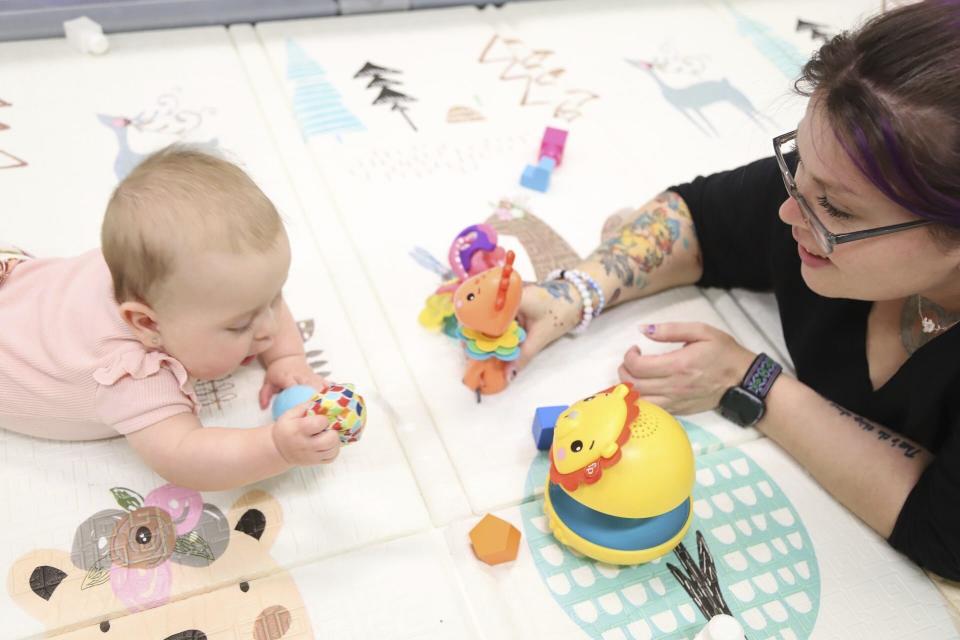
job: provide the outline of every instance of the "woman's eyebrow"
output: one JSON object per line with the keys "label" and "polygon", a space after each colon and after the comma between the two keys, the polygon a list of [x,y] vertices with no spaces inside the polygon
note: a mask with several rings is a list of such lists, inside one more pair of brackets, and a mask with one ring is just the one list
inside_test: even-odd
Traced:
{"label": "woman's eyebrow", "polygon": [[[804,163],[804,168],[810,176],[815,182],[826,190],[838,195],[842,194],[857,195],[854,191],[839,183],[832,182],[820,177],[810,170],[808,164]],[[798,159],[802,161],[803,156],[800,152],[800,138],[799,131],[795,141],[796,152]]]}

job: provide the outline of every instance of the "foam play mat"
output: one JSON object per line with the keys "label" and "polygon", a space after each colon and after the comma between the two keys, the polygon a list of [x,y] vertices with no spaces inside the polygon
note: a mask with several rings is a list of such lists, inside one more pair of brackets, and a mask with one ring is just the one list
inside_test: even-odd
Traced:
{"label": "foam play mat", "polygon": [[[293,263],[284,292],[314,371],[362,392],[369,415],[363,437],[329,466],[302,468],[236,491],[201,493],[174,487],[146,467],[122,439],[77,443],[41,441],[0,430],[0,556],[2,637],[303,640],[315,638],[692,638],[718,606],[738,618],[749,638],[959,638],[956,609],[927,576],[836,503],[772,442],[711,412],[681,417],[697,460],[692,523],[678,549],[651,563],[626,568],[595,562],[566,549],[548,532],[542,492],[549,465],[530,437],[535,407],[570,404],[614,383],[624,351],[635,343],[651,354],[677,348],[644,339],[639,327],[652,321],[699,320],[729,332],[750,348],[786,358],[775,304],[758,294],[677,289],[604,312],[581,337],[562,339],[539,356],[500,394],[479,398],[463,385],[464,349],[441,331],[428,331],[418,320],[427,298],[443,281],[451,243],[461,229],[483,222],[496,230],[523,280],[534,281],[589,254],[618,217],[674,184],[770,154],[770,138],[794,127],[805,105],[790,89],[802,64],[824,39],[879,9],[879,2],[701,0],[679,3],[546,0],[485,8],[463,7],[111,35],[108,55],[82,57],[60,39],[0,43],[0,238],[43,256],[68,256],[97,246],[103,210],[113,187],[147,154],[177,140],[208,145],[240,164],[278,206],[291,240]],[[226,378],[197,383],[204,424],[248,429],[271,420],[256,402],[264,371],[254,364]],[[514,562],[489,567],[473,556],[467,533],[488,512],[520,529],[519,555]],[[146,568],[111,565],[111,544],[141,520],[169,544],[162,562]],[[519,186],[520,173],[535,157],[546,125],[569,131],[564,157],[545,194]],[[684,247],[651,247],[651,261]]]}

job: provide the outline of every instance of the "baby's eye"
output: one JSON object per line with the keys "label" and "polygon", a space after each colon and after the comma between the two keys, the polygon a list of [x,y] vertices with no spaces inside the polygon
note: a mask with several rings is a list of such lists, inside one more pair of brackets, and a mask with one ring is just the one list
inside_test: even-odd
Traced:
{"label": "baby's eye", "polygon": [[580,440],[576,440],[571,443],[571,450],[576,453],[577,452],[581,451],[583,447],[583,443]]}
{"label": "baby's eye", "polygon": [[473,301],[475,298],[476,297],[474,293],[468,293],[466,297],[466,300],[469,301]]}
{"label": "baby's eye", "polygon": [[244,333],[252,327],[252,321],[240,327],[231,327],[227,330],[236,333]]}
{"label": "baby's eye", "polygon": [[110,622],[108,621],[104,621],[100,623],[99,627],[101,631],[101,632],[105,633],[109,631],[110,629]]}
{"label": "baby's eye", "polygon": [[246,581],[242,581],[239,585],[240,590],[245,593],[248,591],[250,587],[248,582]]}

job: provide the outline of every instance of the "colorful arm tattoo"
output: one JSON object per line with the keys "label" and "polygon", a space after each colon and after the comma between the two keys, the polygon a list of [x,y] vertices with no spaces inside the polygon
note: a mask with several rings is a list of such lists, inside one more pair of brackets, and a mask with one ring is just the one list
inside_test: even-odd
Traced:
{"label": "colorful arm tattoo", "polygon": [[[679,195],[672,192],[664,192],[659,195],[632,220],[628,222],[591,254],[590,259],[601,264],[607,274],[618,278],[624,286],[642,288],[647,282],[646,276],[659,267],[674,250],[676,243],[683,237],[682,221],[690,219],[689,212]],[[684,247],[688,246],[687,240],[683,239]]]}
{"label": "colorful arm tattoo", "polygon": [[552,280],[543,284],[544,287],[551,296],[556,299],[562,299],[572,304],[574,303],[570,290],[571,286],[570,283],[564,280]]}

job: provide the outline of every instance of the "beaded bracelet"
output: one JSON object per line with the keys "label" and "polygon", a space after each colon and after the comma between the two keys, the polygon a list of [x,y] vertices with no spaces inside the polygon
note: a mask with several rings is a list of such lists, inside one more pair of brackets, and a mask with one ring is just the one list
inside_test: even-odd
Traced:
{"label": "beaded bracelet", "polygon": [[602,312],[605,306],[605,298],[602,290],[596,281],[588,274],[582,271],[574,270],[573,272],[586,281],[597,297],[597,304],[594,310],[594,317],[598,317]]}
{"label": "beaded bracelet", "polygon": [[[588,327],[593,318],[599,315],[605,305],[605,299],[597,283],[586,273],[576,270],[561,270],[557,269],[548,275],[547,280],[565,280],[573,284],[580,294],[582,303],[582,313],[580,321],[571,331],[575,335],[582,334]],[[591,288],[597,294],[598,302],[595,311],[592,297],[590,293]]]}

